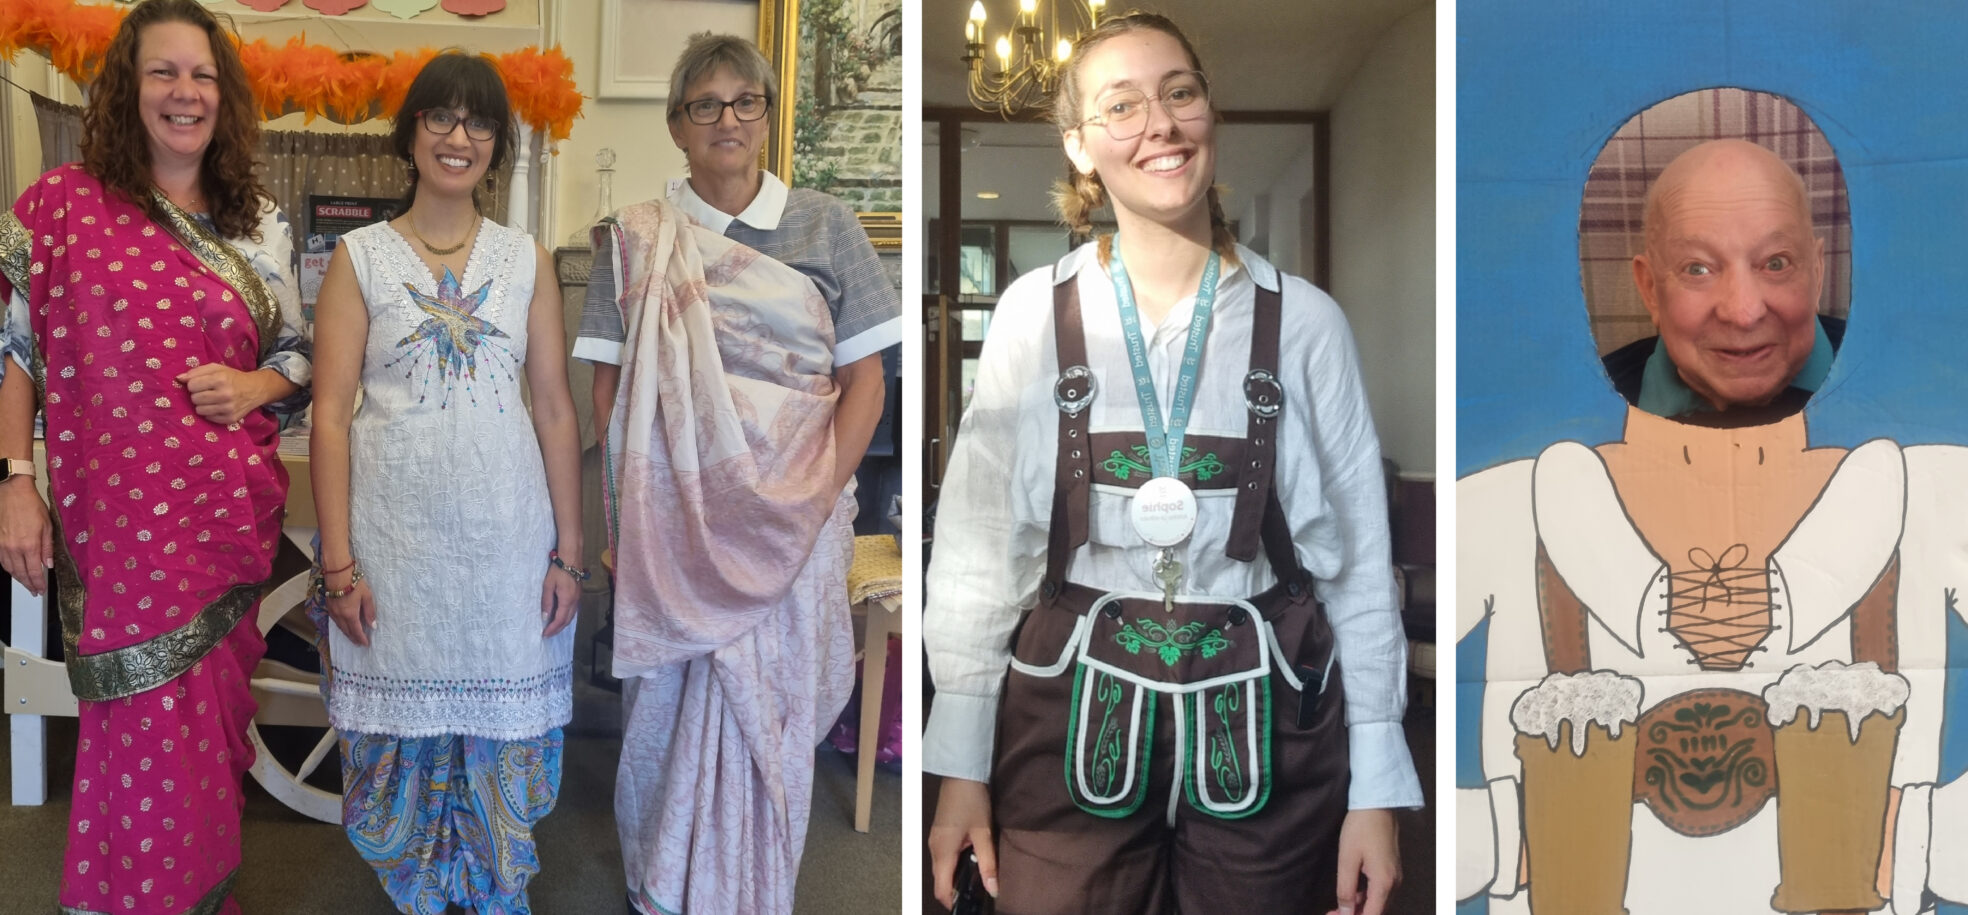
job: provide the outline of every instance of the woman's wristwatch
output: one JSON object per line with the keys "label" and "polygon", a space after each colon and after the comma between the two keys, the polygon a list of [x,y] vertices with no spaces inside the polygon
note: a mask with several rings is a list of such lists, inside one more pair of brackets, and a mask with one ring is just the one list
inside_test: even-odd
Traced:
{"label": "woman's wristwatch", "polygon": [[32,461],[27,459],[7,458],[0,458],[0,482],[5,482],[16,477],[25,477],[31,479],[36,476],[35,467]]}

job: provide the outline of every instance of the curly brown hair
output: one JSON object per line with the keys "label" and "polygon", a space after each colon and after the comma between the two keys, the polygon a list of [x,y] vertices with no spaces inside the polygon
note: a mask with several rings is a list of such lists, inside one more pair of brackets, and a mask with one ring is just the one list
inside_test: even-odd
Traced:
{"label": "curly brown hair", "polygon": [[260,127],[252,94],[231,28],[195,0],[144,0],[126,16],[107,51],[100,71],[90,85],[81,141],[82,166],[103,184],[144,208],[155,221],[166,216],[155,195],[149,134],[138,113],[141,75],[138,55],[141,32],[151,24],[184,22],[205,31],[215,63],[219,102],[212,138],[203,156],[200,174],[201,192],[218,235],[264,241],[258,228],[262,211],[272,199],[256,175]]}

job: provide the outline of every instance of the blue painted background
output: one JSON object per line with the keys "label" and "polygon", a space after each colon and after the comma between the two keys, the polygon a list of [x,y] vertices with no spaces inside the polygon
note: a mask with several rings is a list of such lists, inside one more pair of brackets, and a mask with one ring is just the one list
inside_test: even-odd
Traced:
{"label": "blue painted background", "polygon": [[[1968,445],[1968,97],[1968,5],[1930,0],[1877,5],[1827,0],[1651,0],[1645,3],[1568,0],[1461,0],[1457,14],[1457,476],[1535,454],[1555,441],[1607,442],[1620,438],[1625,406],[1601,372],[1588,323],[1578,268],[1578,218],[1586,173],[1608,138],[1634,114],[1660,101],[1695,89],[1729,86],[1777,93],[1799,104],[1829,140],[1843,169],[1852,213],[1851,323],[1829,381],[1806,409],[1812,443],[1850,447],[1872,438]],[[1456,783],[1464,788],[1483,785],[1477,744],[1487,624],[1458,644]],[[1958,777],[1968,765],[1968,629],[1951,619],[1941,778]],[[1486,911],[1481,896],[1456,908],[1461,914]]]}

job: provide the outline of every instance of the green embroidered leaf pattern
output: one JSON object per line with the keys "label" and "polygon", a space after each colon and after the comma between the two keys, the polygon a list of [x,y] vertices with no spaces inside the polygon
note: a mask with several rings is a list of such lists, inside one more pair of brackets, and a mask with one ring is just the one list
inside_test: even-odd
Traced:
{"label": "green embroidered leaf pattern", "polygon": [[1211,734],[1209,764],[1218,786],[1226,798],[1234,802],[1240,800],[1245,791],[1242,768],[1236,752],[1232,717],[1241,703],[1241,690],[1234,685],[1219,692],[1212,701],[1212,708],[1223,729]]}
{"label": "green embroidered leaf pattern", "polygon": [[1130,623],[1124,623],[1115,637],[1116,642],[1131,654],[1139,654],[1143,648],[1153,649],[1167,667],[1176,665],[1184,654],[1194,652],[1207,659],[1232,646],[1232,642],[1223,636],[1220,629],[1210,629],[1205,633],[1205,623],[1195,620],[1173,630],[1145,617]]}
{"label": "green embroidered leaf pattern", "polygon": [[[1116,449],[1103,462],[1102,467],[1121,481],[1128,481],[1133,474],[1152,475],[1150,452],[1146,445],[1130,446],[1131,455]],[[1200,457],[1195,457],[1198,448],[1186,445],[1183,450],[1183,461],[1177,469],[1178,476],[1191,475],[1199,482],[1206,482],[1225,470],[1225,466],[1214,452],[1205,453]]]}

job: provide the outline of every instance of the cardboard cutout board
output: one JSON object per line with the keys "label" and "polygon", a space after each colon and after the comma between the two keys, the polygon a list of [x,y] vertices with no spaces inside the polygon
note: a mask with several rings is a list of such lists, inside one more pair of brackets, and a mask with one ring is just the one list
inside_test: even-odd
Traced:
{"label": "cardboard cutout board", "polygon": [[[1968,380],[1959,353],[1968,325],[1968,17],[1948,3],[1911,3],[1884,10],[1832,2],[1540,3],[1465,2],[1458,15],[1458,911],[1615,914],[1870,911],[1968,913],[1968,624],[1956,597],[1968,584]],[[1709,429],[1648,416],[1616,396],[1597,358],[1580,287],[1578,225],[1585,174],[1607,139],[1632,115],[1663,99],[1714,85],[1773,92],[1797,103],[1826,135],[1842,166],[1852,209],[1851,320],[1829,377],[1802,414],[1746,428]]]}

